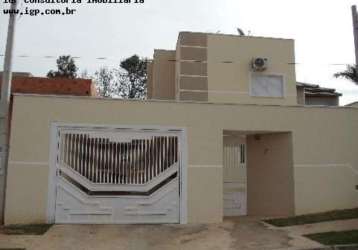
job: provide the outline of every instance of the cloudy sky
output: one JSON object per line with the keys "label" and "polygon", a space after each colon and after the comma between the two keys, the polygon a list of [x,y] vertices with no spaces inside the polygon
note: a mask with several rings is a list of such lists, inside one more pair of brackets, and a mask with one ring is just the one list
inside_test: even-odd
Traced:
{"label": "cloudy sky", "polygon": [[[332,77],[333,73],[344,70],[346,66],[333,64],[345,64],[354,62],[354,48],[350,5],[358,4],[358,0],[219,0],[145,0],[145,4],[125,5],[71,4],[70,7],[77,8],[77,14],[70,16],[23,16],[18,19],[16,34],[14,70],[30,72],[37,76],[42,76],[55,67],[55,59],[59,55],[68,54],[79,57],[76,62],[81,71],[86,70],[91,73],[102,66],[114,67],[118,65],[120,60],[133,54],[137,54],[146,57],[152,57],[154,48],[174,49],[178,33],[183,30],[235,34],[237,26],[255,36],[262,36],[292,38],[296,40],[296,62],[297,80],[335,88],[344,94],[340,104],[344,104],[358,100],[358,86],[344,80],[337,80]],[[1,0],[0,9],[0,54],[4,54],[7,25],[7,17],[2,14],[2,9],[8,7]],[[62,8],[67,5],[41,5],[41,8],[58,7]],[[37,8],[36,4],[21,4],[22,8],[28,7]],[[3,57],[0,57],[0,67],[3,68]],[[107,61],[96,59],[106,57]],[[54,56],[55,58],[44,58],[45,56]]]}

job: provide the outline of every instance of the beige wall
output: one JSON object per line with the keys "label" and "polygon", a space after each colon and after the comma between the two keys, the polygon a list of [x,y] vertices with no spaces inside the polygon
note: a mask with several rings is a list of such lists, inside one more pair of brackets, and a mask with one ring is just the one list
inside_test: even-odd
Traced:
{"label": "beige wall", "polygon": [[[156,50],[154,54],[152,84],[152,99],[174,99],[185,101],[191,100],[203,102],[226,103],[224,102],[252,104],[273,104],[288,105],[297,104],[296,86],[294,60],[294,40],[215,34],[180,32],[175,52],[169,51]],[[254,97],[250,95],[251,76],[252,72],[250,64],[254,57],[263,57],[268,58],[269,65],[268,69],[260,74],[283,75],[285,85],[283,98],[272,98]],[[172,63],[174,58],[176,62]]]}
{"label": "beige wall", "polygon": [[202,33],[181,32],[178,37],[176,55],[177,62],[176,67],[176,82],[177,100],[187,101],[192,100],[206,102],[208,101],[208,94],[207,49],[207,35]]}
{"label": "beige wall", "polygon": [[[211,34],[208,37],[208,78],[209,100],[211,102],[253,103],[262,104],[279,104],[284,105],[297,104],[296,95],[296,90],[295,67],[289,62],[294,62],[294,41],[292,40],[229,35]],[[274,98],[252,97],[250,93],[251,75],[252,71],[250,65],[253,58],[262,57],[268,59],[268,69],[261,74],[274,74],[283,75],[285,87],[284,98]]]}
{"label": "beige wall", "polygon": [[286,131],[292,133],[295,200],[295,213],[298,214],[358,206],[358,194],[354,186],[358,184],[358,110],[354,108],[317,108],[247,105],[178,103],[163,101],[152,102],[148,101],[126,101],[105,99],[33,96],[23,96],[15,95],[14,102],[5,220],[9,223],[46,222],[48,182],[50,130],[51,123],[56,122],[101,125],[154,125],[183,127],[187,128],[188,146],[188,214],[189,222],[221,222],[223,195],[222,156],[223,130],[242,131],[258,131],[275,132]]}
{"label": "beige wall", "polygon": [[294,214],[294,189],[293,168],[292,137],[290,133],[275,133],[273,134],[265,134],[251,135],[247,137],[247,165],[248,191],[247,195],[248,207],[248,214],[259,216],[290,216]]}
{"label": "beige wall", "polygon": [[301,105],[305,105],[305,96],[304,87],[300,86],[298,86],[296,87],[297,93],[297,104]]}
{"label": "beige wall", "polygon": [[147,65],[147,99],[153,99],[153,62],[148,62]]}
{"label": "beige wall", "polygon": [[175,100],[175,51],[161,50],[155,50],[152,64],[149,70],[151,70],[150,78],[150,82],[149,86],[151,87],[149,99],[168,100]]}
{"label": "beige wall", "polygon": [[[228,35],[185,32],[181,32],[178,39],[176,53],[176,86],[177,100],[192,100],[204,102],[224,103],[228,102],[235,103],[279,104],[284,105],[297,104],[296,86],[294,60],[294,40]],[[283,76],[285,85],[283,98],[272,98],[254,97],[250,95],[251,73],[252,75],[251,62],[254,57],[261,57],[268,58],[269,64],[268,69],[260,74],[271,74]]]}

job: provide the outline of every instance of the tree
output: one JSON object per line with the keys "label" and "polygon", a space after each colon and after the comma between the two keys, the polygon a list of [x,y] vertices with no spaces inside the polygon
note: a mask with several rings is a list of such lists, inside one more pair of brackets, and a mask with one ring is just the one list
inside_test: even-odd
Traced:
{"label": "tree", "polygon": [[50,70],[47,75],[47,77],[52,78],[59,78],[57,77],[73,79],[77,77],[77,71],[78,69],[73,58],[69,55],[65,56],[64,54],[64,56],[60,56],[56,61],[57,65],[57,71]]}
{"label": "tree", "polygon": [[110,69],[105,67],[100,68],[95,74],[93,78],[96,84],[99,94],[104,97],[119,97],[125,99],[144,99],[146,96],[147,86],[146,88],[147,80],[147,63],[146,59],[142,59],[135,55],[121,61],[119,68]]}
{"label": "tree", "polygon": [[339,78],[344,78],[349,80],[353,82],[358,85],[358,80],[357,69],[355,65],[347,65],[347,69],[345,71],[339,72],[335,74],[334,73],[334,77]]}
{"label": "tree", "polygon": [[96,85],[98,93],[103,97],[114,97],[118,92],[118,88],[117,75],[118,75],[115,69],[109,69],[105,67],[103,67],[96,71],[94,76],[93,79]]}
{"label": "tree", "polygon": [[119,94],[122,98],[137,99],[143,99],[146,97],[147,89],[147,60],[139,58],[137,55],[134,55],[122,61],[121,61],[120,65],[124,72],[120,74],[120,83],[118,86]]}

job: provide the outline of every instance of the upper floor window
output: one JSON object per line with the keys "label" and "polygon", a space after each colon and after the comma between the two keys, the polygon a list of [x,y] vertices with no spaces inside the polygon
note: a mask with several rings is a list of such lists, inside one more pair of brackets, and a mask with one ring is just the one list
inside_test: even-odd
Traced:
{"label": "upper floor window", "polygon": [[284,80],[282,75],[270,75],[253,73],[251,77],[251,88],[250,90],[251,96],[264,97],[284,97]]}

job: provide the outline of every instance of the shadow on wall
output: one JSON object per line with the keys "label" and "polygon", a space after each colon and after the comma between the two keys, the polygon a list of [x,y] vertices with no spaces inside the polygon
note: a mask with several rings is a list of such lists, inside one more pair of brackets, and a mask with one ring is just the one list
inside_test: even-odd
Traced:
{"label": "shadow on wall", "polygon": [[294,189],[293,166],[292,133],[288,132],[280,133],[263,133],[247,135],[247,191],[248,215],[261,216],[287,216],[294,215]]}

